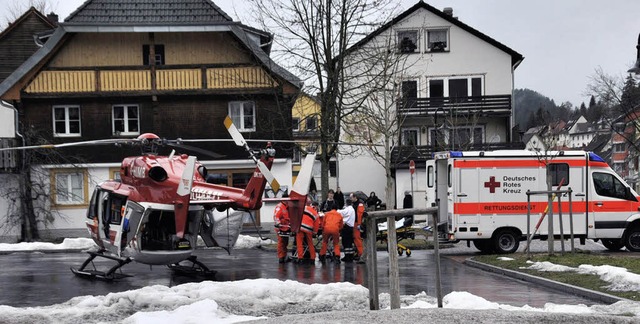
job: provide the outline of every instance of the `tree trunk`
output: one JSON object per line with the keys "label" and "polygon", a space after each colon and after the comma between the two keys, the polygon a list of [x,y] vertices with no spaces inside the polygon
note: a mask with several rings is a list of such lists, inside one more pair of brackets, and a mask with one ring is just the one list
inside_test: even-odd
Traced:
{"label": "tree trunk", "polygon": [[31,186],[31,171],[27,168],[21,173],[19,181],[21,190],[21,208],[20,212],[22,216],[20,242],[30,242],[39,239],[39,235],[37,225],[37,221],[34,208]]}

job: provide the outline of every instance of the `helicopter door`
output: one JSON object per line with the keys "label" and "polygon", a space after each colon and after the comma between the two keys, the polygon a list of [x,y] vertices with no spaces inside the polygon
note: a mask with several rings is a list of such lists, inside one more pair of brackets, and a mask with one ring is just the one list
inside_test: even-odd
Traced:
{"label": "helicopter door", "polygon": [[120,237],[116,239],[121,245],[123,247],[130,242],[137,235],[145,209],[144,207],[137,203],[132,201],[128,201],[125,208],[124,217],[122,224],[122,228],[119,233]]}
{"label": "helicopter door", "polygon": [[207,247],[212,247],[217,246],[215,241],[212,236],[214,227],[213,210],[205,210],[204,216],[202,220],[199,234]]}

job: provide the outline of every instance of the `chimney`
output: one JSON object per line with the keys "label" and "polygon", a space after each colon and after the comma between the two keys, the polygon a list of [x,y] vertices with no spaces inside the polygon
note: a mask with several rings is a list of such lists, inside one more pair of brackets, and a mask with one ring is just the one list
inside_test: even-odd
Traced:
{"label": "chimney", "polygon": [[57,26],[59,21],[58,20],[58,15],[53,12],[51,12],[51,13],[47,15],[47,19],[53,24]]}
{"label": "chimney", "polygon": [[453,15],[453,8],[451,7],[445,7],[443,10],[443,12],[447,15],[452,17]]}

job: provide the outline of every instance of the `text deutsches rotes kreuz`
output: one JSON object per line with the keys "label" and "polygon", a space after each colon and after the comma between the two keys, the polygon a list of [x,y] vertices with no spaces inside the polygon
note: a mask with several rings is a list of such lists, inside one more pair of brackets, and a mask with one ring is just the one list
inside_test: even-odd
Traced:
{"label": "text deutsches rotes kreuz", "polygon": [[218,199],[222,196],[222,192],[205,189],[199,188],[193,188],[190,197],[191,200],[214,200]]}
{"label": "text deutsches rotes kreuz", "polygon": [[503,180],[501,189],[502,193],[511,194],[518,194],[522,193],[523,182],[535,182],[537,177],[525,176],[503,176],[502,180]]}

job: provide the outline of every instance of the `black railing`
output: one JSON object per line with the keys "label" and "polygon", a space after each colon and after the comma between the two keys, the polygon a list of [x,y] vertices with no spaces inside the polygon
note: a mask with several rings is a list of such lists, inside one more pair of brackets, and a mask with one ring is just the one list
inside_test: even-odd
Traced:
{"label": "black railing", "polygon": [[436,147],[432,145],[410,146],[404,146],[396,147],[392,152],[392,160],[395,164],[399,164],[407,162],[411,160],[427,160],[432,158],[432,153],[443,151],[482,151],[505,150],[525,149],[525,143],[510,143],[504,142],[502,143],[484,143],[460,145],[440,145]]}
{"label": "black railing", "polygon": [[429,98],[405,98],[398,103],[398,114],[402,116],[410,115],[413,116],[432,116],[436,113],[450,115],[471,114],[490,115],[494,116],[503,114],[507,115],[511,115],[511,95],[489,95],[487,96],[451,97]]}

